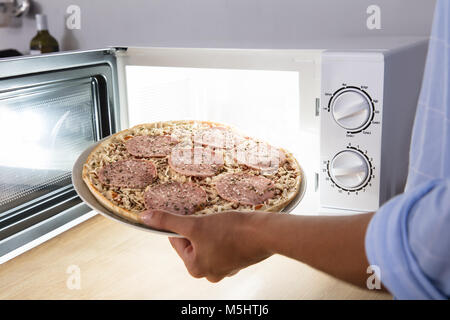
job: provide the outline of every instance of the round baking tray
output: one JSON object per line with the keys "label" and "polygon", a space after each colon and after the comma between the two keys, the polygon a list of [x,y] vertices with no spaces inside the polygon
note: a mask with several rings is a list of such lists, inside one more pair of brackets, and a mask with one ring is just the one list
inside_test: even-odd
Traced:
{"label": "round baking tray", "polygon": [[[115,214],[106,208],[94,197],[82,178],[82,174],[83,166],[86,162],[88,157],[91,152],[102,140],[101,140],[86,149],[78,158],[73,166],[72,175],[72,181],[75,189],[80,198],[92,209],[106,217],[127,225],[146,231],[172,237],[181,237],[180,235],[171,232],[159,230],[134,222],[130,221]],[[300,190],[297,195],[281,212],[286,213],[290,212],[301,202],[306,190],[306,177],[301,167],[300,166],[301,176]]]}

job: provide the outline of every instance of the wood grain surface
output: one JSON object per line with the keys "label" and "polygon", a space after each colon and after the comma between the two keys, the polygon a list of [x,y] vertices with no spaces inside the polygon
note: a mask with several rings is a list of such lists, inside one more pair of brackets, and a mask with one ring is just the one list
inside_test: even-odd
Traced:
{"label": "wood grain surface", "polygon": [[[170,245],[166,237],[145,232],[126,226],[97,215],[93,218],[21,255],[5,263],[0,266],[0,299],[392,299],[391,295],[362,289],[346,284],[296,261],[280,256],[274,256],[258,264],[241,271],[236,275],[213,285],[204,279],[193,279],[185,269],[184,265]],[[80,270],[80,289],[70,289],[67,285],[71,270]]]}

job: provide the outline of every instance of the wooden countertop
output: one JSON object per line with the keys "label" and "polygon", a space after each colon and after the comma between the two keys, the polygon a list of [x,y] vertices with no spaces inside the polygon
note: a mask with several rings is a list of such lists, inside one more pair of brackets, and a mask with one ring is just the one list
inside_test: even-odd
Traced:
{"label": "wooden countertop", "polygon": [[[296,261],[280,256],[274,256],[216,284],[210,283],[206,280],[192,278],[185,269],[184,265],[170,245],[166,237],[145,232],[125,226],[98,215],[0,266],[0,299],[391,299],[391,295],[360,289],[346,284]],[[66,284],[70,276],[67,269],[73,265],[79,267],[81,289],[69,289]]]}

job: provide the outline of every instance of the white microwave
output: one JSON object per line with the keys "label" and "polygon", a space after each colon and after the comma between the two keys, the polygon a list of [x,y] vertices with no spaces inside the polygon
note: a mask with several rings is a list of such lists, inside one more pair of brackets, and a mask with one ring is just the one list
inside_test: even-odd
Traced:
{"label": "white microwave", "polygon": [[207,120],[234,125],[251,136],[256,136],[293,153],[303,167],[308,185],[304,198],[293,213],[308,214],[320,212],[347,213],[373,211],[390,198],[402,191],[406,180],[410,139],[427,49],[427,39],[409,38],[349,39],[328,41],[305,42],[302,49],[235,49],[114,47],[106,49],[63,53],[0,60],[0,133],[2,137],[0,161],[0,257],[24,244],[86,215],[89,210],[76,195],[70,180],[72,166],[79,154],[92,143],[115,132],[140,123],[184,119]]}

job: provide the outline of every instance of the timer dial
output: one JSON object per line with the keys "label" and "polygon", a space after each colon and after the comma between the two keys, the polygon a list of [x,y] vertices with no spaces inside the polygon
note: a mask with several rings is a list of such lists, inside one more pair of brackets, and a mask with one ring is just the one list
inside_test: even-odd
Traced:
{"label": "timer dial", "polygon": [[330,175],[333,180],[339,187],[349,190],[354,190],[362,187],[368,181],[370,168],[370,164],[365,156],[357,150],[346,150],[337,154],[330,163],[329,170]]}
{"label": "timer dial", "polygon": [[336,96],[332,98],[331,105],[332,114],[338,125],[347,130],[357,130],[362,128],[367,125],[371,118],[373,110],[370,98],[361,90],[354,88],[346,88],[339,92]]}

